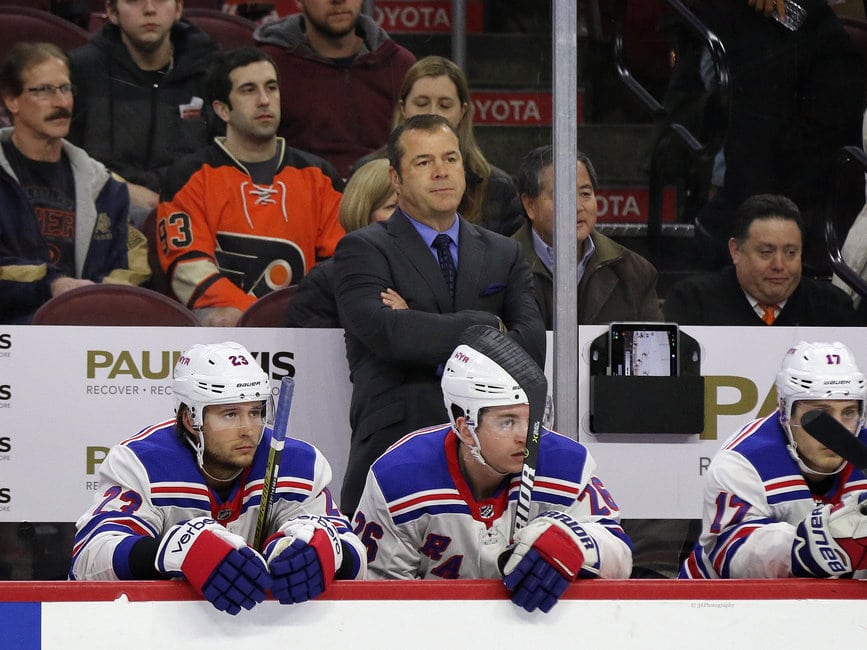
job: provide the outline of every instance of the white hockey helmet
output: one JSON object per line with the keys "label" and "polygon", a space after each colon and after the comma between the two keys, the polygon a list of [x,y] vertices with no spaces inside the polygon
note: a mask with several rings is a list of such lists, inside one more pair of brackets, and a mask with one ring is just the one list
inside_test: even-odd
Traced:
{"label": "white hockey helmet", "polygon": [[264,401],[266,405],[266,423],[273,419],[273,403],[270,380],[253,356],[244,346],[234,342],[211,344],[197,344],[181,354],[175,366],[172,386],[175,402],[175,413],[183,403],[188,408],[193,425],[198,431],[202,427],[205,407],[212,405]]}
{"label": "white hockey helmet", "polygon": [[475,428],[478,424],[478,413],[482,408],[530,403],[527,395],[515,379],[498,364],[484,354],[467,345],[459,345],[446,363],[441,382],[445,406],[451,423],[455,428],[457,417],[464,416],[475,438]]}
{"label": "white hockey helmet", "polygon": [[791,415],[795,403],[800,400],[856,400],[859,404],[858,431],[864,425],[867,385],[864,374],[858,368],[851,350],[841,342],[801,342],[786,352],[775,381],[779,400],[780,421],[789,439],[791,453],[802,469],[806,469],[796,452],[796,447],[790,427]]}

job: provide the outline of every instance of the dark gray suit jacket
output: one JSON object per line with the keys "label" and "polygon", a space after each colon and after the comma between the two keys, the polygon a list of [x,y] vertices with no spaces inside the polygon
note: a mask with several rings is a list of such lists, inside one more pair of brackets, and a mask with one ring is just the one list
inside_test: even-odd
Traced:
{"label": "dark gray suit jacket", "polygon": [[[544,368],[546,337],[545,326],[535,301],[532,277],[516,241],[460,220],[457,275],[454,308],[436,258],[408,219],[397,209],[390,219],[348,234],[339,242],[334,256],[335,290],[341,324],[344,330],[353,391],[350,408],[351,440],[348,466],[341,496],[340,508],[350,515],[358,502],[370,464],[391,444],[416,429],[447,421],[438,372],[456,346],[459,336],[469,325],[484,324],[496,327],[500,316],[512,337]],[[406,300],[409,310],[393,310],[383,304],[379,293],[390,287]]]}

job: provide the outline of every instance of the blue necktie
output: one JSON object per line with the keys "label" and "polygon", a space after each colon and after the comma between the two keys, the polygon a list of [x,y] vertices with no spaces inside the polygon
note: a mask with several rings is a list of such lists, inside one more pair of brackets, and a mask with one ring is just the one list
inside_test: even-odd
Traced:
{"label": "blue necktie", "polygon": [[433,245],[436,249],[440,267],[450,296],[454,302],[455,281],[456,277],[456,270],[453,258],[450,251],[450,246],[452,241],[449,235],[444,233],[436,236],[433,241]]}

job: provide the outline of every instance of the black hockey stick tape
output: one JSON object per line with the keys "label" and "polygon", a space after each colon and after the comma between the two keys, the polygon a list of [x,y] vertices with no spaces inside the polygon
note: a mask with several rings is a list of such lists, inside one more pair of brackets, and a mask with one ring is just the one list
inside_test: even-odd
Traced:
{"label": "black hockey stick tape", "polygon": [[812,410],[805,413],[801,418],[801,426],[814,438],[831,450],[863,471],[867,470],[867,446],[858,439],[855,435],[828,413],[818,410]]}

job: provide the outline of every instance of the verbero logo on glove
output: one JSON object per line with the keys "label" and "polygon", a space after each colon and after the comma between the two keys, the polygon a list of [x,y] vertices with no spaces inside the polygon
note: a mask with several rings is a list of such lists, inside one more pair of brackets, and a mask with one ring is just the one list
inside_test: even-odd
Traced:
{"label": "verbero logo on glove", "polygon": [[207,518],[197,518],[182,524],[185,528],[177,540],[173,548],[168,551],[172,553],[187,552],[186,545],[192,543],[196,538],[196,533],[207,527],[219,524],[215,520]]}

